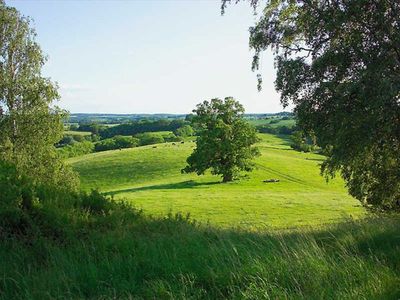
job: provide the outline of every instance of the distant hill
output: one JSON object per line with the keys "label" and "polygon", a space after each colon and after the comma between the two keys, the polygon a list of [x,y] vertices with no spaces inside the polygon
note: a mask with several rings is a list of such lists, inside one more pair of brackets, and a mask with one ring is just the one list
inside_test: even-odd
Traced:
{"label": "distant hill", "polygon": [[[117,124],[132,121],[142,120],[145,119],[149,120],[170,119],[185,119],[188,114],[169,114],[165,113],[147,114],[112,114],[90,113],[71,113],[66,123],[90,123],[92,122],[106,124]],[[279,112],[277,113],[268,113],[246,114],[243,116],[247,119],[261,119],[269,117],[290,117],[294,114],[290,112]]]}

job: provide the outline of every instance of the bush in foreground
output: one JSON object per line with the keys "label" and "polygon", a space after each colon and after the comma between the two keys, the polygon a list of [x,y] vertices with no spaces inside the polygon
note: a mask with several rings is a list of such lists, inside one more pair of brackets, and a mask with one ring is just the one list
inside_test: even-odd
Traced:
{"label": "bush in foreground", "polygon": [[21,176],[13,165],[0,161],[0,241],[10,240],[16,240],[31,243],[35,243],[43,239],[52,241],[56,240],[63,243],[78,232],[83,224],[87,222],[92,215],[103,215],[107,214],[118,206],[115,202],[96,191],[90,193],[73,191],[63,186],[58,186],[42,184],[38,184],[31,178],[25,175]]}

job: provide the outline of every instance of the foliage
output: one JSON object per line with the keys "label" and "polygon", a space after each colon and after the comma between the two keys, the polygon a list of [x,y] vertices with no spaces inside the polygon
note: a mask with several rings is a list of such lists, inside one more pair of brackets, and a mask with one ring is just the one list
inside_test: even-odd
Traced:
{"label": "foliage", "polygon": [[1,0],[0,5],[0,91],[0,153],[1,159],[13,164],[19,174],[29,174],[37,184],[44,183],[67,186],[75,189],[77,182],[70,168],[66,167],[58,157],[54,145],[62,138],[63,130],[62,120],[66,114],[52,103],[59,97],[56,85],[41,75],[41,69],[45,62],[45,58],[39,46],[35,41],[35,32],[30,26],[30,20],[20,15],[16,9],[8,7]]}
{"label": "foliage", "polygon": [[183,140],[183,137],[179,136],[177,136],[172,132],[160,132],[160,133],[163,138],[165,142],[179,142]]}
{"label": "foliage", "polygon": [[2,211],[5,208],[28,208],[32,206],[33,198],[32,193],[33,185],[30,181],[26,176],[19,176],[18,172],[14,166],[8,163],[0,161],[0,190],[2,191],[0,195],[0,206]]}
{"label": "foliage", "polygon": [[95,151],[102,151],[118,149],[129,148],[135,147],[139,145],[139,139],[134,137],[126,136],[115,136],[115,137],[107,139],[102,140],[96,143],[95,146]]}
{"label": "foliage", "polygon": [[145,132],[134,136],[140,140],[140,144],[141,146],[154,144],[163,143],[165,142],[163,135],[160,133],[155,133]]}
{"label": "foliage", "polygon": [[91,153],[95,150],[95,146],[92,142],[88,141],[84,141],[82,142],[74,142],[71,144],[64,146],[63,147],[58,149],[58,154],[59,154],[61,158],[69,158],[78,156]]}
{"label": "foliage", "polygon": [[[306,132],[313,130],[319,144],[329,156],[321,167],[325,176],[333,176],[338,170],[346,181],[350,194],[366,204],[389,209],[400,207],[400,64],[400,5],[399,1],[376,0],[300,1],[279,0],[269,1],[254,27],[250,28],[250,45],[255,51],[252,69],[258,69],[261,52],[269,48],[275,50],[277,71],[276,88],[281,94],[281,102],[285,107],[290,101],[294,104],[299,126]],[[259,0],[250,1],[255,8]],[[229,1],[223,0],[223,9]]]}
{"label": "foliage", "polygon": [[[171,132],[145,132],[147,133],[138,134],[134,137],[128,136],[115,136],[111,138],[96,141],[96,135],[92,135],[90,138],[95,140],[95,143],[83,140],[87,137],[78,136],[73,136],[66,135],[58,144],[60,148],[58,150],[59,155],[63,158],[70,158],[90,153],[111,150],[129,148],[160,143],[169,142],[177,142],[182,140],[182,138],[176,136]],[[83,142],[77,142],[74,137],[80,137]]]}
{"label": "foliage", "polygon": [[32,177],[25,175],[20,175],[16,168],[11,164],[0,161],[0,190],[2,191],[0,195],[0,240],[16,237],[33,241],[41,236],[48,238],[53,238],[62,235],[63,230],[61,227],[65,224],[61,224],[56,220],[55,211],[49,211],[47,204],[53,203],[58,201],[60,197],[64,200],[77,194],[64,186],[57,187],[53,185],[39,184]]}
{"label": "foliage", "polygon": [[80,201],[79,204],[81,208],[91,213],[98,214],[103,214],[107,213],[111,210],[113,202],[112,204],[108,198],[103,195],[97,190],[93,190],[89,193],[81,193],[80,197]]}
{"label": "foliage", "polygon": [[186,137],[193,136],[195,132],[194,132],[193,128],[189,125],[185,125],[175,130],[175,132],[174,132],[176,136]]}
{"label": "foliage", "polygon": [[95,122],[91,122],[89,123],[79,123],[78,129],[77,127],[76,130],[78,131],[91,132],[93,135],[97,135],[102,131],[107,129],[107,127],[103,125],[101,125]]}
{"label": "foliage", "polygon": [[77,131],[79,129],[79,125],[75,124],[71,124],[70,126],[69,124],[69,130],[73,131]]}
{"label": "foliage", "polygon": [[163,119],[159,120],[148,120],[134,121],[127,123],[122,124],[115,126],[106,128],[100,131],[101,138],[108,138],[117,135],[135,135],[140,133],[151,132],[170,131],[174,131],[186,124],[188,124],[184,120],[178,119],[170,120]]}
{"label": "foliage", "polygon": [[4,242],[8,239],[12,239],[16,238],[21,241],[25,241],[30,244],[40,242],[41,239],[47,239],[61,243],[64,243],[71,238],[70,231],[74,230],[76,234],[80,227],[78,223],[76,228],[71,228],[70,224],[76,221],[77,217],[86,219],[92,215],[96,215],[100,214],[104,215],[117,208],[115,203],[109,198],[94,190],[89,193],[73,191],[62,186],[35,183],[34,178],[25,175],[21,176],[13,165],[6,163],[0,161],[0,240]]}
{"label": "foliage", "polygon": [[71,135],[64,135],[63,137],[57,144],[58,147],[62,146],[71,145],[75,143],[76,142],[73,136]]}
{"label": "foliage", "polygon": [[56,146],[58,147],[62,147],[67,145],[71,145],[77,142],[91,141],[93,137],[88,135],[86,136],[79,134],[64,134],[63,138],[58,142]]}
{"label": "foliage", "polygon": [[231,97],[227,97],[223,101],[219,99],[212,99],[210,102],[206,101],[197,105],[197,108],[193,112],[195,115],[192,121],[198,129],[198,135],[196,143],[197,147],[187,160],[188,165],[181,171],[186,172],[195,172],[200,175],[210,168],[213,174],[219,174],[223,176],[223,182],[232,181],[234,177],[240,171],[251,171],[253,167],[251,160],[259,154],[258,149],[252,146],[257,140],[256,132],[254,128],[246,122],[243,118],[244,109],[242,105]]}
{"label": "foliage", "polygon": [[309,135],[305,135],[304,132],[300,131],[295,131],[291,137],[292,138],[292,142],[291,147],[296,150],[306,152],[310,152],[316,149],[316,144],[315,137],[311,132]]}

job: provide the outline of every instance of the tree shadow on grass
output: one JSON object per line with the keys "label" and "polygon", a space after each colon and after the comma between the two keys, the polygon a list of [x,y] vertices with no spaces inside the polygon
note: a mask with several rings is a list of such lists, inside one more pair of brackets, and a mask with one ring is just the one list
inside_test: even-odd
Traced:
{"label": "tree shadow on grass", "polygon": [[132,192],[146,191],[151,190],[161,190],[182,189],[189,189],[201,186],[209,186],[217,184],[219,184],[222,182],[198,182],[191,180],[187,180],[189,181],[177,182],[178,183],[164,184],[154,185],[138,187],[118,190],[110,191],[103,194],[112,196],[123,193]]}
{"label": "tree shadow on grass", "polygon": [[280,138],[282,141],[281,145],[290,146],[293,142],[291,138],[291,135],[277,134],[275,135]]}
{"label": "tree shadow on grass", "polygon": [[313,161],[323,162],[326,160],[323,158],[305,158],[306,160]]}

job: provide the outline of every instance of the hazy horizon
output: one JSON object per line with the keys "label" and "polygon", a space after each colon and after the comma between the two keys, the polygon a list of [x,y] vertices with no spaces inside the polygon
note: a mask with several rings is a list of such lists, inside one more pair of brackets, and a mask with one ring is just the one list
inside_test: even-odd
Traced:
{"label": "hazy horizon", "polygon": [[[134,113],[126,112],[122,113],[104,112],[73,112],[71,111],[68,113],[73,114],[79,114],[108,115],[186,115],[191,113],[193,112],[184,112],[180,113],[168,112],[149,112],[151,113],[145,112],[132,112]],[[283,110],[276,112],[245,112],[245,115],[260,115],[265,114],[270,115],[277,114],[285,112],[291,112],[288,110]]]}
{"label": "hazy horizon", "polygon": [[131,2],[115,1],[111,2],[93,1],[82,2],[74,1],[62,2],[42,1],[38,2],[18,1],[7,1],[8,5],[16,7],[23,15],[32,17],[37,33],[37,40],[49,58],[43,73],[59,84],[61,101],[57,104],[73,113],[132,114],[183,114],[190,113],[197,103],[214,98],[234,97],[245,106],[246,113],[273,113],[285,111],[279,102],[279,95],[274,88],[275,73],[272,53],[265,53],[262,60],[263,91],[258,93],[256,73],[251,71],[251,61],[253,54],[248,45],[248,28],[253,25],[256,18],[247,2],[229,6],[224,16],[220,16],[220,1],[137,1]]}

